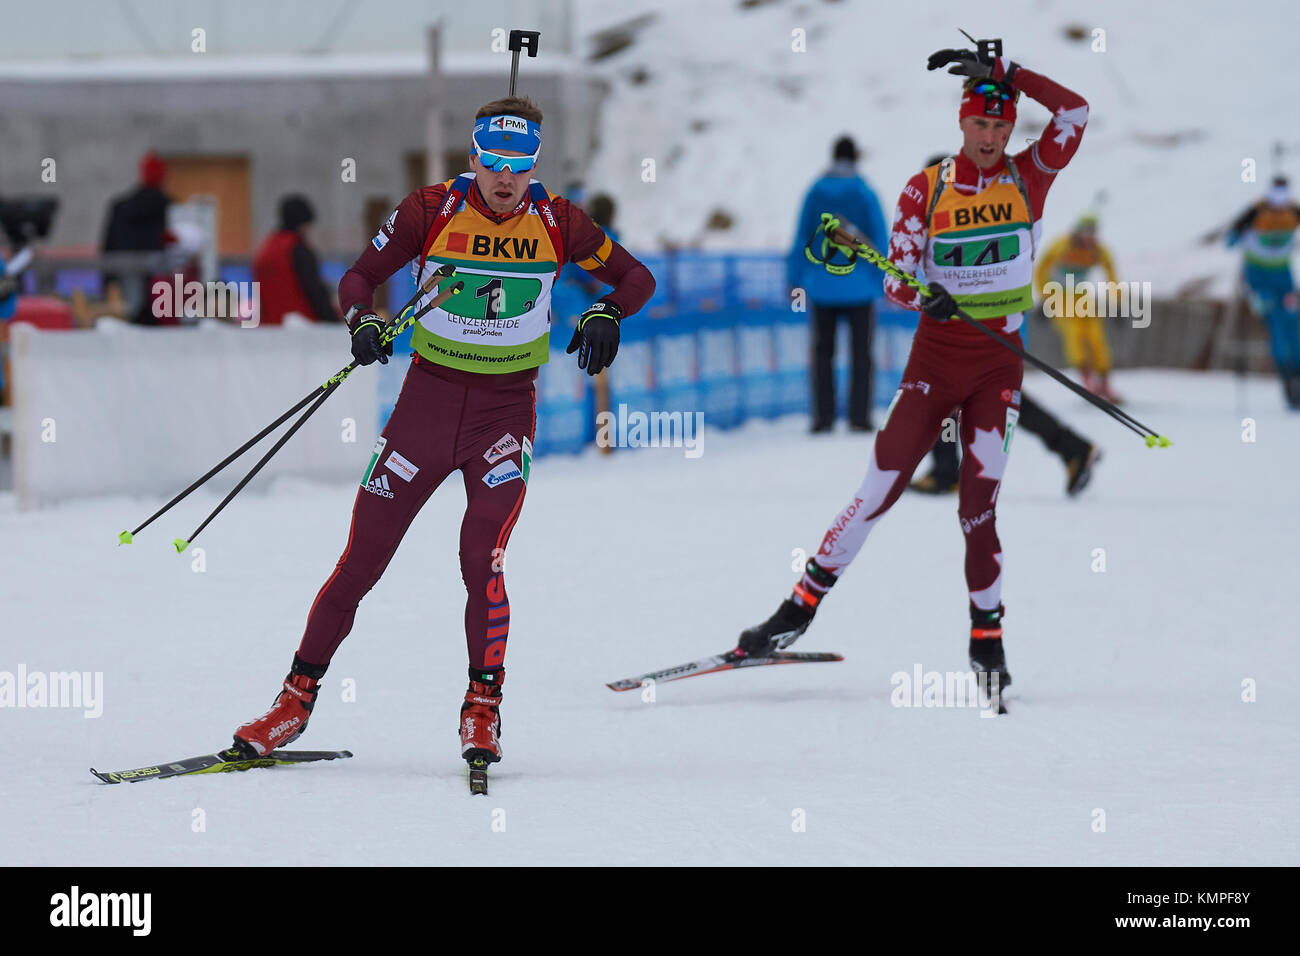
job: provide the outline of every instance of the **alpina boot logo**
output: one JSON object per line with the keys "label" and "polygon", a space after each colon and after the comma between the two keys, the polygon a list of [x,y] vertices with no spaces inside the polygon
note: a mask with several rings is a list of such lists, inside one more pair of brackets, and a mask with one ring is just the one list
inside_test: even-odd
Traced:
{"label": "alpina boot logo", "polygon": [[284,733],[298,726],[301,719],[296,717],[285,721],[271,729],[268,735],[268,739],[273,740],[280,736]]}

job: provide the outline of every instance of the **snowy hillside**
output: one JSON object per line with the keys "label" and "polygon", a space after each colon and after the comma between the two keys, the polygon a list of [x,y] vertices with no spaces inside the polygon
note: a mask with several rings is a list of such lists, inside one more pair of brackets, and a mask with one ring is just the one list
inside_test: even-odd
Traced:
{"label": "snowy hillside", "polygon": [[[621,204],[619,226],[631,247],[649,249],[664,239],[714,248],[785,248],[790,242],[802,192],[827,162],[833,138],[848,132],[868,151],[862,170],[891,212],[905,181],[931,153],[958,150],[958,79],[924,69],[927,55],[937,48],[967,46],[959,27],[978,37],[1003,37],[1007,55],[1081,93],[1090,101],[1091,117],[1081,150],[1049,195],[1044,228],[1048,238],[1066,229],[1104,191],[1102,238],[1113,246],[1123,280],[1150,281],[1157,296],[1195,289],[1222,294],[1232,289],[1237,256],[1195,241],[1259,197],[1272,173],[1271,146],[1280,139],[1296,152],[1283,165],[1300,175],[1300,138],[1291,122],[1300,75],[1294,56],[1294,6],[1284,0],[1255,0],[1229,8],[1209,0],[1075,3],[1058,0],[1007,0],[981,8],[949,1],[917,3],[703,0],[631,0],[618,4],[579,0],[577,22],[594,50],[609,45],[610,28],[633,23],[631,45],[592,64],[611,84],[589,186],[612,192]],[[1021,148],[1044,127],[1047,111],[1023,97],[1011,148]],[[732,217],[733,228],[710,232],[703,227],[715,209]],[[1245,157],[1257,160],[1257,184],[1240,181]],[[642,182],[643,161],[655,159],[656,182]],[[1105,52],[1093,52],[1093,30],[1104,29]],[[791,50],[802,29],[807,52]]]}
{"label": "snowy hillside", "polygon": [[[332,764],[116,786],[99,785],[85,768],[125,768],[220,748],[238,723],[264,711],[289,663],[309,604],[343,546],[356,485],[316,486],[281,479],[268,494],[245,493],[205,532],[206,570],[172,552],[168,541],[216,502],[200,494],[126,549],[115,546],[117,530],[152,512],[162,500],[97,499],[26,514],[0,496],[5,629],[0,671],[103,671],[102,717],[71,709],[2,708],[0,743],[0,779],[0,864],[227,864],[300,863],[305,840],[315,864],[479,864],[490,840],[494,863],[1221,864],[1295,864],[1300,857],[1295,750],[1295,543],[1300,533],[1293,478],[1300,463],[1300,418],[1284,413],[1275,381],[1137,371],[1116,376],[1134,415],[1173,437],[1174,447],[1155,452],[1058,386],[1031,374],[1025,388],[1105,446],[1106,458],[1082,499],[1064,498],[1062,468],[1031,435],[1019,435],[999,506],[1005,552],[1008,656],[1015,679],[1010,716],[985,720],[975,708],[891,707],[892,674],[964,669],[967,625],[955,501],[906,496],[879,528],[798,647],[842,651],[846,661],[713,675],[659,686],[656,703],[606,690],[603,682],[727,649],[740,629],[770,613],[792,584],[791,549],[810,546],[859,480],[872,438],[844,433],[812,439],[797,418],[708,435],[698,460],[670,448],[540,460],[508,555],[512,624],[503,720],[505,756],[486,799],[468,796],[453,729],[466,678],[456,540],[464,494],[454,478],[425,507],[336,657],[302,747],[353,749],[356,758]],[[588,511],[594,482],[621,492],[595,525]],[[1245,416],[1256,419],[1256,442],[1241,441]],[[355,681],[355,703],[340,699],[345,680]],[[1243,681],[1255,681],[1256,702],[1243,702]]]}

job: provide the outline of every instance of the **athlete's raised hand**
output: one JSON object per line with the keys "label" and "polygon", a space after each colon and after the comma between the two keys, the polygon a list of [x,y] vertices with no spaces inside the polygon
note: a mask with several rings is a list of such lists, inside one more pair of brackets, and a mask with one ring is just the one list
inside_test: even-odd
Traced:
{"label": "athlete's raised hand", "polygon": [[965,49],[943,49],[931,54],[927,62],[927,69],[932,71],[949,64],[955,64],[948,70],[949,74],[983,78],[992,76],[994,63],[992,59],[980,57],[976,52]]}
{"label": "athlete's raised hand", "polygon": [[603,300],[595,303],[579,318],[573,337],[566,350],[567,355],[579,350],[578,367],[593,376],[611,365],[617,352],[620,338],[619,325],[622,315],[620,309],[613,303]]}

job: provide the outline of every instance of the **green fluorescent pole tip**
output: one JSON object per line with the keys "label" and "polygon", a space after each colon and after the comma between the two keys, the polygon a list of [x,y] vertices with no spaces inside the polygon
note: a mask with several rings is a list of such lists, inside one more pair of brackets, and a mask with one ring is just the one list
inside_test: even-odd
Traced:
{"label": "green fluorescent pole tip", "polygon": [[130,544],[133,540],[133,535],[128,531],[124,531],[119,534],[119,544]]}
{"label": "green fluorescent pole tip", "polygon": [[1169,447],[1172,443],[1168,437],[1164,436],[1148,435],[1145,439],[1146,447]]}
{"label": "green fluorescent pole tip", "polygon": [[179,538],[174,539],[173,544],[178,553],[183,553],[188,545],[188,542],[184,539]]}

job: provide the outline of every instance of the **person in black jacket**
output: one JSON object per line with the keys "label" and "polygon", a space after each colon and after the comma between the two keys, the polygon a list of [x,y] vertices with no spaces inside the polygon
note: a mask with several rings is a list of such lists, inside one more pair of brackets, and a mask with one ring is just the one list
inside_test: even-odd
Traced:
{"label": "person in black jacket", "polygon": [[[133,190],[114,199],[110,204],[101,248],[104,253],[119,252],[161,252],[167,241],[167,209],[172,201],[162,188],[168,171],[165,163],[156,153],[148,152],[140,160],[139,183]],[[138,293],[134,296],[124,287],[124,295],[135,308],[130,321],[151,326],[158,323],[152,312],[151,277],[147,271],[140,274],[133,285],[138,285]],[[112,283],[123,285],[124,276],[107,270],[103,277],[105,289]]]}

